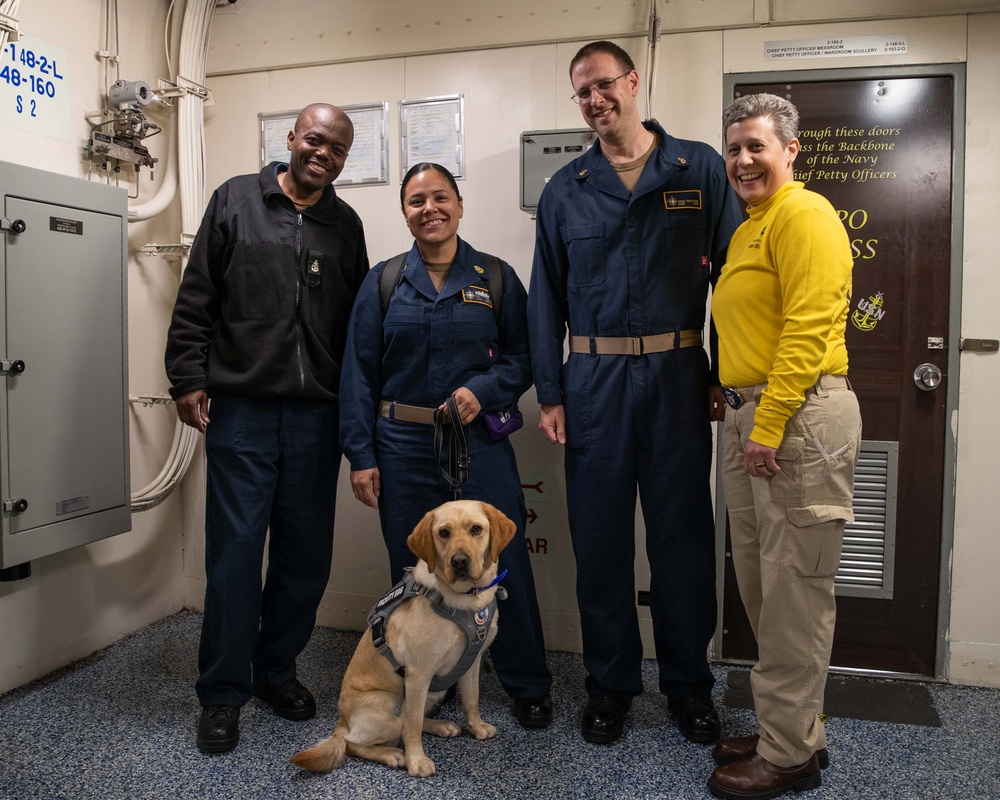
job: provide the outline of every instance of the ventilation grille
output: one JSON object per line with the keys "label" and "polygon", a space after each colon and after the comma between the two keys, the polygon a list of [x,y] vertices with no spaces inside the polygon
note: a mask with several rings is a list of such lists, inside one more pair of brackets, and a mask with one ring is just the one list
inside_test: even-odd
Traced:
{"label": "ventilation grille", "polygon": [[853,504],[855,521],[846,524],[841,562],[835,581],[836,595],[887,599],[892,599],[896,526],[896,507],[898,472],[898,442],[874,441],[863,441],[856,471]]}

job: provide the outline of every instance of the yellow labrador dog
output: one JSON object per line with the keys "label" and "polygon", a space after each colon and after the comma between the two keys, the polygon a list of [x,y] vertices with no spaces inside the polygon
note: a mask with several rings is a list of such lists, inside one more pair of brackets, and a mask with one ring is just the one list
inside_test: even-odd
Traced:
{"label": "yellow labrador dog", "polygon": [[[442,699],[444,691],[428,691],[435,676],[447,676],[472,655],[473,627],[477,625],[485,648],[496,634],[497,556],[515,535],[516,524],[491,505],[477,501],[460,500],[447,503],[427,513],[408,538],[407,545],[420,558],[411,575],[420,593],[405,597],[383,622],[378,621],[374,638],[370,627],[360,640],[343,678],[339,702],[339,720],[332,736],[290,758],[293,763],[309,770],[326,771],[339,767],[347,754],[398,768],[405,766],[410,776],[429,777],[436,773],[435,763],[422,750],[422,731],[443,737],[458,737],[463,730],[453,722],[428,718],[425,712]],[[479,677],[482,648],[457,683],[463,711],[471,734],[480,740],[495,737],[496,728],[482,720],[479,710]],[[374,606],[372,616],[403,594],[404,580]],[[448,616],[459,617],[458,611],[471,621],[459,625]]]}

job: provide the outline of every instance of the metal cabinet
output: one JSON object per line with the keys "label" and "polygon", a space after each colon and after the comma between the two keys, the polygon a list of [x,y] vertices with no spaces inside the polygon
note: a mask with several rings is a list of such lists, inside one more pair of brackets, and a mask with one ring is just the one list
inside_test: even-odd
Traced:
{"label": "metal cabinet", "polygon": [[8,572],[31,560],[131,529],[127,401],[126,288],[127,242],[127,198],[124,190],[98,183],[0,162],[0,189],[3,195],[3,243],[0,265],[0,493],[3,502],[0,567]]}

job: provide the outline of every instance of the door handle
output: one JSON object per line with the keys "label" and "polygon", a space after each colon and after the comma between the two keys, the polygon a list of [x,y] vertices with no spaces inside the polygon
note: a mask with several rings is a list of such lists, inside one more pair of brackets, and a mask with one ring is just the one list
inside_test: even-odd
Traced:
{"label": "door handle", "polygon": [[916,368],[913,375],[914,382],[918,389],[925,391],[933,391],[940,385],[942,378],[942,374],[940,368],[933,364],[929,363],[923,363]]}

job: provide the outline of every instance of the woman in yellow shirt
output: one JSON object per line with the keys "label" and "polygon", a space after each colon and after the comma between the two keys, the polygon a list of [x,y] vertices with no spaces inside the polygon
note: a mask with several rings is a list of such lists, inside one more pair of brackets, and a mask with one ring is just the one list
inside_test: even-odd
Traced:
{"label": "woman in yellow shirt", "polygon": [[830,202],[793,180],[793,163],[799,150],[797,109],[776,95],[760,94],[738,98],[723,113],[729,182],[748,205],[749,219],[734,233],[713,299],[712,312],[720,338],[720,378],[728,404],[723,437],[723,482],[729,514],[734,564],[740,593],[758,643],[759,659],[750,676],[759,730],[753,735],[720,739],[713,754],[719,766],[708,780],[709,790],[718,797],[760,800],[819,786],[828,759],[822,713],[836,614],[834,587],[846,521],[852,520],[853,482],[861,436],[859,405],[848,381],[845,330],[851,290],[852,252],[844,228]]}

